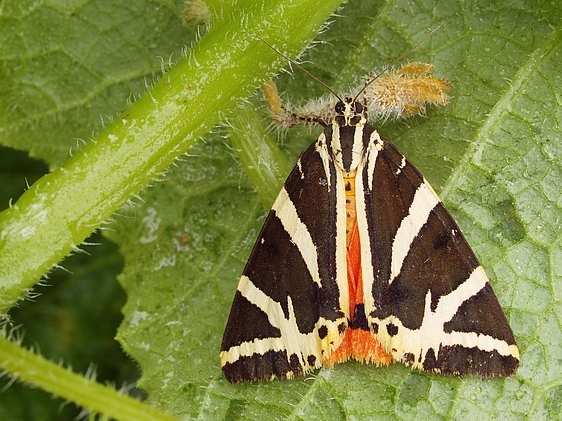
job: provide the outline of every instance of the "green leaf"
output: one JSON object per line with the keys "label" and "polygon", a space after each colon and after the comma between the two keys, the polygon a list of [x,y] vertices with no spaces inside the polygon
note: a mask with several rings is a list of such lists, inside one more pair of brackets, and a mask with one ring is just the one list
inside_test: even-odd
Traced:
{"label": "green leaf", "polygon": [[150,1],[140,4],[105,1],[91,2],[69,1],[58,2],[4,1],[0,6],[0,139],[4,145],[28,151],[31,156],[43,159],[55,167],[69,156],[69,152],[82,146],[78,139],[87,140],[111,121],[116,112],[124,111],[128,99],[141,95],[172,56],[180,58],[182,45],[193,37],[194,29],[186,30],[182,25],[174,5]]}
{"label": "green leaf", "polygon": [[[448,78],[454,86],[450,106],[430,110],[427,117],[380,125],[378,129],[411,159],[442,196],[485,267],[514,330],[522,355],[521,367],[514,378],[488,380],[447,378],[415,372],[400,365],[380,369],[351,362],[322,370],[305,379],[233,386],[222,379],[217,352],[237,281],[267,210],[259,197],[268,197],[268,187],[253,185],[237,163],[223,129],[217,129],[167,172],[164,179],[142,193],[142,204],[129,205],[119,213],[126,216],[110,226],[127,262],[120,280],[128,295],[124,322],[117,336],[126,350],[142,367],[141,385],[148,393],[148,403],[177,416],[222,419],[300,418],[305,419],[385,418],[426,419],[556,418],[560,412],[562,343],[560,327],[562,280],[560,236],[561,122],[561,7],[556,4],[432,3],[352,1],[346,4],[316,44],[301,57],[310,71],[339,91],[358,82],[363,75],[386,64],[423,38],[438,23],[443,26],[413,53],[410,59],[432,62],[439,76]],[[98,27],[101,35],[67,38],[53,11],[62,10],[49,4],[32,7],[24,2],[3,2],[0,6],[0,30],[0,137],[3,143],[24,149],[57,167],[69,149],[68,139],[85,138],[100,128],[98,116],[120,112],[129,92],[141,93],[143,84],[160,65],[150,60],[158,55],[166,58],[190,37],[169,15],[151,20],[143,8],[124,10],[86,3],[68,7],[82,12],[90,7],[102,15],[80,20],[84,28]],[[316,83],[297,71],[279,76],[278,83],[286,97],[297,103],[324,93]],[[283,138],[283,148],[291,162],[319,133],[293,129]],[[68,76],[59,45],[75,39],[79,69]],[[299,48],[286,45],[285,37],[304,38],[277,28],[267,38],[283,51],[293,53]],[[232,13],[217,3],[210,10],[214,27],[225,25]],[[49,54],[62,64],[53,70],[41,60]],[[257,97],[251,103],[263,120],[266,110]],[[234,113],[228,126],[245,127]],[[20,33],[35,34],[32,44]],[[156,12],[169,9],[150,2]],[[38,12],[56,17],[37,19]],[[25,22],[26,31],[14,30]]]}

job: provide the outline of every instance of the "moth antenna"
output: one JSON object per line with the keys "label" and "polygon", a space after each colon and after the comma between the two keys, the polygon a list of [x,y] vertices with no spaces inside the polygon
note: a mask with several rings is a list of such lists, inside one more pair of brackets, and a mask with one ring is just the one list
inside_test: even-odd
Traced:
{"label": "moth antenna", "polygon": [[311,73],[298,63],[290,58],[288,56],[281,52],[266,41],[261,37],[257,35],[253,35],[253,37],[257,38],[274,51],[289,62],[297,67],[306,74],[333,94],[339,100],[343,102],[343,99],[331,88],[325,83]]}
{"label": "moth antenna", "polygon": [[365,85],[357,94],[352,101],[356,101],[360,94],[364,92],[368,86],[376,80],[383,74],[389,71],[395,64],[401,60],[406,56],[410,54],[415,50],[433,34],[440,29],[443,23],[441,23],[427,34],[416,44],[412,47],[401,54],[389,64],[383,68],[384,69],[380,72],[372,79],[367,83]]}

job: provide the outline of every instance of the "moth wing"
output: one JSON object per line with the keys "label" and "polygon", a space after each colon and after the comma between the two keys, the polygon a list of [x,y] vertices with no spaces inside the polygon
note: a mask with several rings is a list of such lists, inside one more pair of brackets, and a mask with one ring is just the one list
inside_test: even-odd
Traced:
{"label": "moth wing", "polygon": [[370,146],[356,182],[359,231],[360,235],[365,312],[371,329],[376,338],[395,359],[419,369],[447,374],[473,374],[483,376],[509,375],[515,373],[519,360],[519,354],[512,331],[484,271],[458,227],[433,190],[416,168],[390,143],[380,138],[376,130],[371,136]]}
{"label": "moth wing", "polygon": [[339,287],[347,288],[346,274],[335,276],[337,259],[345,259],[345,255],[336,257],[336,245],[337,207],[340,200],[335,196],[339,175],[327,155],[324,133],[317,142],[309,147],[302,155],[286,181],[265,222],[244,270],[234,299],[222,342],[220,357],[224,375],[231,382],[276,378],[290,378],[320,367],[325,356],[338,346],[347,323],[347,315],[341,304],[342,295]]}

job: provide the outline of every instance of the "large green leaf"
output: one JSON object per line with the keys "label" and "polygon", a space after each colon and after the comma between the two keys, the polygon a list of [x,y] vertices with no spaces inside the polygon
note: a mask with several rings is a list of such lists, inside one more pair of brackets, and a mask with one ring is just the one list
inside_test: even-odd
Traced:
{"label": "large green leaf", "polygon": [[[483,263],[515,331],[523,355],[518,375],[508,379],[458,379],[417,373],[399,365],[384,369],[352,363],[321,370],[306,379],[230,386],[221,375],[217,358],[221,337],[238,278],[267,210],[252,190],[266,190],[267,186],[250,184],[244,171],[237,165],[222,132],[210,137],[167,174],[167,179],[142,195],[147,205],[131,207],[114,235],[128,259],[121,281],[129,296],[119,337],[125,348],[144,367],[140,386],[149,391],[149,401],[177,414],[220,419],[261,419],[266,418],[337,419],[382,416],[402,418],[447,418],[464,419],[532,416],[544,418],[554,414],[555,386],[561,379],[557,365],[562,357],[555,276],[560,244],[560,113],[551,107],[560,99],[561,29],[553,18],[560,10],[527,10],[479,4],[464,8],[459,5],[412,10],[411,3],[377,5],[351,1],[319,39],[325,41],[302,56],[311,71],[339,90],[375,68],[383,66],[422,38],[439,23],[443,26],[412,54],[411,59],[432,61],[438,74],[448,78],[453,85],[451,105],[429,111],[427,118],[381,125],[380,133],[395,142],[438,189]],[[272,135],[264,129],[263,116],[247,123],[248,108],[260,108],[260,99],[230,118],[229,133],[244,138],[255,148]],[[292,77],[281,76],[279,84],[286,97],[299,102],[323,92],[315,83],[297,71]],[[289,133],[284,145],[302,149],[316,138],[318,131],[294,130]]]}
{"label": "large green leaf", "polygon": [[[560,413],[562,342],[560,328],[562,273],[560,238],[561,122],[562,8],[554,3],[530,6],[513,3],[431,3],[353,1],[346,4],[328,28],[316,38],[321,42],[301,56],[308,69],[335,89],[343,91],[373,69],[380,68],[423,38],[434,26],[443,25],[411,55],[411,59],[433,62],[437,74],[450,80],[453,85],[451,105],[428,111],[428,117],[378,125],[381,134],[395,143],[418,167],[446,202],[482,262],[513,327],[522,355],[521,367],[514,378],[488,380],[447,378],[415,372],[399,365],[381,369],[352,362],[321,370],[306,379],[231,386],[221,376],[217,352],[237,281],[267,210],[253,190],[268,198],[269,186],[253,185],[233,154],[229,136],[245,137],[251,151],[255,141],[277,135],[268,131],[265,108],[258,97],[252,100],[253,114],[245,107],[230,117],[230,123],[209,135],[167,172],[165,178],[142,193],[142,203],[127,206],[112,226],[111,238],[119,244],[126,263],[120,281],[128,295],[118,339],[144,371],[139,384],[148,392],[148,403],[176,415],[216,419],[300,418],[305,419],[383,418],[428,419],[554,418]],[[25,130],[32,142],[16,145],[57,165],[70,146],[58,139],[85,138],[99,126],[92,122],[98,114],[119,113],[131,87],[155,70],[155,65],[134,65],[133,51],[141,51],[140,57],[168,56],[190,38],[171,20],[171,24],[157,33],[166,41],[157,41],[164,47],[156,53],[151,42],[123,41],[122,60],[114,59],[99,71],[108,82],[120,78],[103,72],[116,72],[126,83],[113,90],[102,84],[91,94],[82,94],[75,78],[58,70],[74,98],[62,97],[60,83],[48,90],[52,80],[31,69],[28,78],[8,89],[2,81],[0,133],[5,140]],[[21,68],[44,68],[30,59],[63,37],[51,35],[55,25],[42,32],[44,46],[23,55],[25,42],[9,56],[1,56],[3,76],[19,78]],[[299,72],[280,76],[278,82],[286,97],[297,103],[323,93],[322,88]],[[296,128],[288,132],[282,146],[291,162],[319,134]],[[143,10],[140,6],[128,25],[114,25],[118,34],[125,27],[142,34]],[[86,114],[69,133],[60,129],[78,112]],[[55,119],[45,117],[50,104],[45,98],[57,98]],[[79,43],[80,58],[87,56],[89,37]],[[74,69],[78,79],[88,81],[88,69]],[[28,117],[35,98],[38,102],[36,119]],[[230,13],[212,15],[217,26]],[[107,28],[108,46],[116,34]],[[134,69],[119,73],[125,63]]]}

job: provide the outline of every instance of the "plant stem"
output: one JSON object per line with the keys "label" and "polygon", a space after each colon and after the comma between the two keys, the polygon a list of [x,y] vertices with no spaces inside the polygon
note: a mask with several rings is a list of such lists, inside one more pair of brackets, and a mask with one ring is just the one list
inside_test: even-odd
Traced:
{"label": "plant stem", "polygon": [[37,355],[0,335],[0,369],[5,370],[18,379],[32,384],[75,403],[93,412],[103,414],[112,419],[125,421],[160,420],[176,420],[172,416],[157,410],[135,399],[120,393],[111,387],[103,386],[95,381],[64,368]]}
{"label": "plant stem", "polygon": [[82,149],[54,172],[41,178],[10,208],[0,214],[0,312],[6,312],[44,275],[131,198],[159,175],[177,158],[188,151],[204,134],[225,117],[251,92],[285,64],[285,60],[252,34],[260,35],[282,51],[295,55],[311,38],[341,1],[333,0],[320,3],[312,0],[269,0],[258,6],[255,2],[240,2],[238,9],[232,9],[220,24],[216,24],[186,56],[142,97]]}

